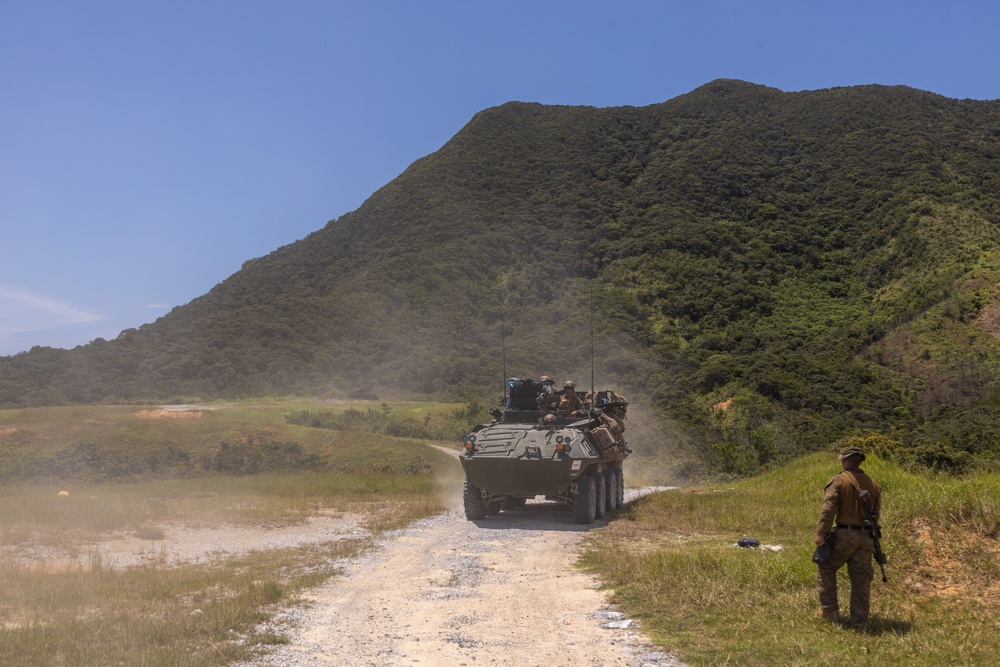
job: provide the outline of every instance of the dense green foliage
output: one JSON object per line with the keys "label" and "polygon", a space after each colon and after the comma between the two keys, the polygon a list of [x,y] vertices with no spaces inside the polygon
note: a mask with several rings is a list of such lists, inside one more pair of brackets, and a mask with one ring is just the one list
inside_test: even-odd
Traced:
{"label": "dense green foliage", "polygon": [[[1000,453],[1000,103],[953,100],[903,87],[868,86],[793,93],[722,79],[660,105],[600,109],[511,103],[481,112],[438,152],[419,160],[357,209],[304,239],[253,261],[202,297],[137,330],[68,351],[43,348],[0,360],[0,405],[133,401],[177,396],[230,397],[293,393],[341,395],[359,386],[390,394],[478,395],[501,384],[503,358],[508,375],[573,375],[580,383],[590,372],[592,303],[598,379],[650,404],[702,463],[739,475],[838,438],[876,436],[899,442],[915,462],[959,470]],[[500,354],[501,328],[506,334],[505,357]]]}

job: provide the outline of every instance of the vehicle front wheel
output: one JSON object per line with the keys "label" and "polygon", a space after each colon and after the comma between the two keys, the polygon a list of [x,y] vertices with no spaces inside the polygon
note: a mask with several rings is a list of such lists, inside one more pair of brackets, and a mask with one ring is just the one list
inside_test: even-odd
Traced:
{"label": "vehicle front wheel", "polygon": [[594,477],[587,475],[582,475],[577,482],[577,493],[573,500],[573,510],[576,523],[581,524],[591,524],[595,522],[596,500],[596,486]]}
{"label": "vehicle front wheel", "polygon": [[618,509],[618,496],[617,477],[614,469],[606,469],[600,479],[605,486],[605,492],[607,512],[610,513]]}
{"label": "vehicle front wheel", "polygon": [[609,499],[607,496],[604,477],[600,472],[593,475],[595,486],[595,518],[600,519],[604,517],[607,512]]}
{"label": "vehicle front wheel", "polygon": [[487,511],[483,499],[481,490],[466,478],[463,491],[464,509],[467,520],[478,520],[487,518]]}

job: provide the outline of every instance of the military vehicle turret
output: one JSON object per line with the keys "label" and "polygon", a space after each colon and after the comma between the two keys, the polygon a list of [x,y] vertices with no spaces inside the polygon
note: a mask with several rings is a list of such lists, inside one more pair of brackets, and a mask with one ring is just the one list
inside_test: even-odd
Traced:
{"label": "military vehicle turret", "polygon": [[589,524],[622,506],[624,501],[623,462],[632,451],[623,437],[627,401],[613,391],[577,392],[570,382],[561,392],[553,392],[550,379],[543,377],[539,380],[513,378],[509,380],[503,409],[495,408],[490,414],[495,418],[491,423],[478,425],[465,439],[460,459],[466,476],[464,490],[464,509],[468,520],[479,520],[503,510],[523,506],[527,499],[543,496],[571,507],[576,523]]}

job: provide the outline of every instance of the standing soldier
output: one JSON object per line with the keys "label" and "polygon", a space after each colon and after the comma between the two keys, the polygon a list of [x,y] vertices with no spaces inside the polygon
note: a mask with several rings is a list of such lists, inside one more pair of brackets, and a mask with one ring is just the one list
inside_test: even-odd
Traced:
{"label": "standing soldier", "polygon": [[[850,604],[851,625],[858,630],[866,630],[868,626],[871,584],[874,572],[872,562],[874,547],[872,537],[863,525],[867,518],[877,524],[880,508],[880,487],[858,467],[866,456],[859,447],[846,447],[839,456],[843,471],[833,477],[826,486],[815,541],[817,546],[822,546],[835,527],[833,553],[827,563],[818,565],[817,582],[821,619],[838,621],[837,572],[846,562],[851,585]],[[862,490],[868,491],[870,517],[862,504],[860,494]]]}

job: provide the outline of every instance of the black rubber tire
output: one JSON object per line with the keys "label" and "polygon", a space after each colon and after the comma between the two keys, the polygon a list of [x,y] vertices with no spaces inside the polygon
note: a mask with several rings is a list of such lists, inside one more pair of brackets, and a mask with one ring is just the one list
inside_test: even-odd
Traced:
{"label": "black rubber tire", "polygon": [[624,485],[624,474],[622,468],[617,468],[615,472],[617,480],[618,507],[620,508],[624,506],[625,502]]}
{"label": "black rubber tire", "polygon": [[617,476],[614,469],[606,469],[602,476],[605,487],[606,507],[608,513],[615,512],[618,508]]}
{"label": "black rubber tire", "polygon": [[486,507],[483,501],[481,490],[466,478],[464,483],[463,496],[465,516],[469,520],[478,520],[485,519],[487,515]]}
{"label": "black rubber tire", "polygon": [[595,499],[596,491],[595,478],[589,475],[584,475],[579,478],[577,485],[577,492],[573,502],[574,520],[579,524],[590,524],[594,523],[596,506]]}
{"label": "black rubber tire", "polygon": [[593,477],[595,481],[595,517],[599,519],[603,518],[607,512],[607,497],[605,481],[604,477],[602,473],[595,473]]}

